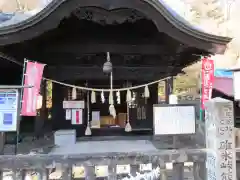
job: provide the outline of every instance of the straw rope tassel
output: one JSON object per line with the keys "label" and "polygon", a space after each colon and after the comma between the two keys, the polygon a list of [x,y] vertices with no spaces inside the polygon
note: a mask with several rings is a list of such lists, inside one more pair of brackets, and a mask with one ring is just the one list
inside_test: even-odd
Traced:
{"label": "straw rope tassel", "polygon": [[72,100],[76,100],[77,98],[77,91],[75,87],[73,88],[72,89]]}
{"label": "straw rope tassel", "polygon": [[110,105],[113,104],[113,92],[110,92],[109,95],[109,103]]}
{"label": "straw rope tassel", "polygon": [[87,136],[90,136],[92,134],[90,126],[90,123],[88,122],[85,132],[86,137]]}
{"label": "straw rope tassel", "polygon": [[146,85],[144,90],[144,94],[145,98],[149,98],[150,96],[150,94],[148,86]]}
{"label": "straw rope tassel", "polygon": [[96,103],[96,95],[95,91],[92,91],[91,94],[91,102],[92,104]]}
{"label": "straw rope tassel", "polygon": [[90,136],[92,134],[90,126],[90,97],[89,92],[88,90],[87,97],[87,109],[88,117],[87,115],[88,118],[87,119],[88,123],[87,121],[87,126],[85,131],[85,135],[88,136]]}
{"label": "straw rope tassel", "polygon": [[113,92],[110,92],[109,97],[109,104],[110,104],[109,108],[109,112],[112,117],[113,115],[114,120],[116,117],[116,110],[114,106],[113,96]]}
{"label": "straw rope tassel", "polygon": [[116,117],[116,110],[114,106],[113,94],[112,90],[109,95],[109,104],[110,104],[109,108],[109,112],[112,117],[113,115],[114,120]]}
{"label": "straw rope tassel", "polygon": [[131,132],[132,130],[132,128],[130,124],[129,115],[129,102],[127,102],[127,122],[125,126],[125,131],[127,132]]}

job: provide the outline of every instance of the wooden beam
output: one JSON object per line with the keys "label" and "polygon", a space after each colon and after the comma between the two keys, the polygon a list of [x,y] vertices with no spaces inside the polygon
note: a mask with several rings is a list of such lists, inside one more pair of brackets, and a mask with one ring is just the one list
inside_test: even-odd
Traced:
{"label": "wooden beam", "polygon": [[[119,66],[121,67],[114,67],[113,70],[114,80],[138,80],[140,79],[145,81],[157,79],[180,73],[182,68],[178,67],[175,67],[174,72],[172,72],[172,68],[162,67],[130,67],[122,66],[124,67]],[[105,74],[103,73],[102,68],[103,67],[91,67],[69,66],[65,66],[53,67],[49,66],[48,65],[46,74],[47,73],[48,77],[59,80],[63,81],[68,80],[102,80],[110,78]]]}
{"label": "wooden beam", "polygon": [[103,44],[91,43],[87,44],[75,43],[65,43],[63,44],[46,46],[42,51],[42,53],[55,53],[60,52],[64,53],[91,54],[102,53],[107,52],[119,54],[144,54],[149,55],[166,54],[170,49],[163,45],[153,44],[140,44],[142,45],[136,44]]}

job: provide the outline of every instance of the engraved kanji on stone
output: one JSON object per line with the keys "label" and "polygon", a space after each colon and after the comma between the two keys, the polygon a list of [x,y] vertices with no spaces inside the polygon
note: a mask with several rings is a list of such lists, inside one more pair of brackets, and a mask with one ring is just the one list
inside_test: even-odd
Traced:
{"label": "engraved kanji on stone", "polygon": [[221,174],[221,180],[232,180],[232,175],[224,172]]}
{"label": "engraved kanji on stone", "polygon": [[220,142],[219,150],[229,150],[233,148],[232,145],[233,147],[233,143],[228,140],[225,140]]}
{"label": "engraved kanji on stone", "polygon": [[233,157],[233,156],[232,152],[226,151],[222,152],[221,155],[222,159],[226,161],[232,159]]}
{"label": "engraved kanji on stone", "polygon": [[232,160],[228,160],[220,163],[220,168],[223,169],[227,169],[227,171],[231,173],[232,171],[233,165],[233,161]]}
{"label": "engraved kanji on stone", "polygon": [[229,135],[227,136],[232,137],[233,129],[231,126],[226,126],[222,127],[219,127],[218,130],[219,134],[222,135]]}

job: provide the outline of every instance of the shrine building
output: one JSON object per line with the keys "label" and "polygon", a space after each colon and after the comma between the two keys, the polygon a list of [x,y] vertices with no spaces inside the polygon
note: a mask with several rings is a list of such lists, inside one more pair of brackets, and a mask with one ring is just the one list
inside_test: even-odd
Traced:
{"label": "shrine building", "polygon": [[[111,62],[113,66],[113,88],[121,88],[144,84],[164,78],[176,76],[185,67],[199,61],[201,56],[224,53],[226,44],[230,42],[230,38],[208,34],[192,26],[172,10],[161,0],[61,0],[54,0],[36,15],[17,23],[0,27],[0,57],[1,61],[0,72],[1,77],[0,84],[19,85],[22,79],[23,69],[22,65],[25,59],[46,64],[43,75],[45,77],[60,82],[78,86],[84,86],[101,89],[110,89],[109,76],[103,72],[103,65],[107,59],[107,52],[109,52]],[[146,99],[143,95],[145,88],[133,89],[134,99],[128,112],[125,98],[127,93],[121,93],[121,104],[114,103],[117,115],[114,120],[109,114],[108,92],[106,94],[106,102],[102,104],[100,92],[96,94],[96,103],[90,103],[90,122],[93,118],[91,111],[99,112],[100,128],[92,128],[92,136],[152,134],[153,126],[153,104],[158,104],[158,84],[149,85],[150,97]],[[41,119],[54,130],[63,129],[77,129],[77,136],[84,136],[88,118],[87,107],[87,92],[83,90],[77,90],[77,96],[76,101],[85,101],[85,106],[81,125],[73,125],[65,119],[66,114],[63,108],[63,101],[71,100],[72,88],[52,82],[52,105],[49,109],[46,105],[47,94],[46,89],[46,81],[42,81],[43,104],[40,114]],[[168,97],[172,90],[172,78],[166,80],[166,102],[160,103],[167,103]],[[124,132],[126,113],[129,113],[129,120],[132,128],[132,132]],[[31,123],[32,119],[28,117],[22,117],[21,126]]]}

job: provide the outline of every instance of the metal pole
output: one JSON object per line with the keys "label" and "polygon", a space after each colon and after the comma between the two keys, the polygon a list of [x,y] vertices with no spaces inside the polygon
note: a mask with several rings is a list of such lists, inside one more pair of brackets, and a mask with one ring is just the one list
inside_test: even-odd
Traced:
{"label": "metal pole", "polygon": [[[17,132],[16,141],[15,150],[15,154],[17,154],[18,146],[20,130],[20,122],[22,119],[21,113],[22,105],[23,94],[24,88],[22,88],[21,88],[20,92],[19,105],[20,108],[19,109],[17,124]],[[23,87],[24,83],[25,77],[26,64],[27,60],[25,59],[24,58],[23,71],[22,80],[21,84],[22,86]]]}
{"label": "metal pole", "polygon": [[[87,117],[88,123],[87,121],[87,126],[89,126],[90,120],[90,94],[88,90],[87,93]],[[85,84],[88,86],[88,83]]]}
{"label": "metal pole", "polygon": [[[201,66],[200,77],[200,106],[199,117],[200,121],[203,121],[203,111],[201,105],[202,107],[202,65],[201,64]],[[201,58],[201,63],[202,64],[202,57]]]}
{"label": "metal pole", "polygon": [[113,73],[111,71],[110,76],[110,86],[111,92],[112,94],[113,84]]}

